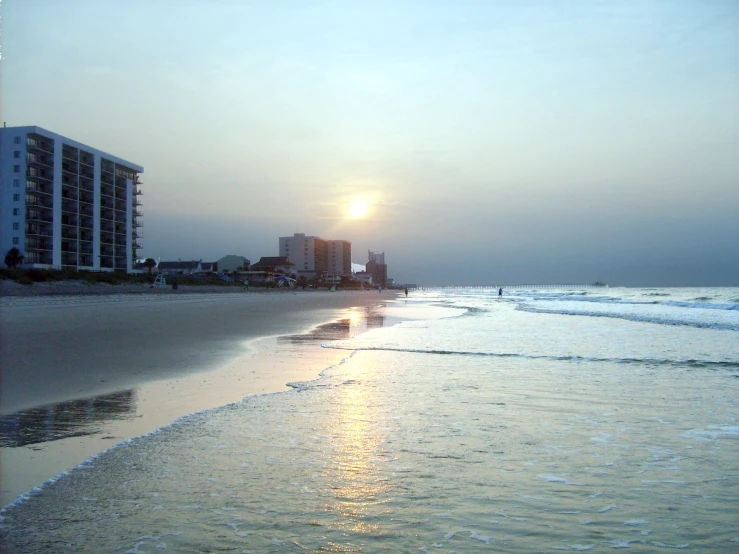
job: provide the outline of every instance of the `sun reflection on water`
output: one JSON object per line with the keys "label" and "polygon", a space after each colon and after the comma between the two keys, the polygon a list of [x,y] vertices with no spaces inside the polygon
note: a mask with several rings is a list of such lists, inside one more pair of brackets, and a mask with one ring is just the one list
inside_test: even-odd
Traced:
{"label": "sun reflection on water", "polygon": [[379,532],[379,525],[370,521],[375,507],[384,502],[391,484],[384,479],[378,465],[381,461],[381,446],[383,441],[378,413],[366,388],[362,386],[361,377],[371,369],[356,361],[351,364],[352,372],[342,384],[340,393],[335,396],[334,426],[330,435],[331,446],[326,463],[326,479],[333,492],[334,502],[326,506],[326,510],[335,512],[343,516],[335,524],[344,530],[364,534],[374,534]]}

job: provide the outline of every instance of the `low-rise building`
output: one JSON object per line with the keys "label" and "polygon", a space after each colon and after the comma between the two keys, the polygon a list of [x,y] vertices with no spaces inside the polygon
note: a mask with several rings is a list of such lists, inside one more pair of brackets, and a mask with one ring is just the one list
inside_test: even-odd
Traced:
{"label": "low-rise building", "polygon": [[258,262],[250,266],[250,271],[281,271],[285,273],[294,273],[295,269],[295,265],[288,258],[283,256],[277,257],[261,257]]}
{"label": "low-rise building", "polygon": [[248,270],[251,264],[249,259],[242,256],[234,255],[226,255],[217,261],[217,264],[220,271],[230,272],[240,270]]}

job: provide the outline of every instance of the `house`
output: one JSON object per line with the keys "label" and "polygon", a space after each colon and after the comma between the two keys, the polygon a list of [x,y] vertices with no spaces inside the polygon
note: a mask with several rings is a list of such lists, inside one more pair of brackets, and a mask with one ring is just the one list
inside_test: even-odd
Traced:
{"label": "house", "polygon": [[295,270],[295,266],[286,256],[279,256],[275,257],[261,257],[259,261],[251,266],[249,270],[256,271],[281,271],[285,273],[293,273]]}
{"label": "house", "polygon": [[202,264],[202,260],[192,261],[178,261],[159,261],[158,268],[159,273],[167,274],[190,275],[203,272]]}
{"label": "house", "polygon": [[210,272],[218,272],[219,268],[218,262],[201,262],[201,272],[207,273]]}
{"label": "house", "polygon": [[246,270],[250,267],[250,260],[242,256],[234,255],[226,255],[216,262],[219,269],[221,271],[230,273],[239,269]]}
{"label": "house", "polygon": [[353,278],[357,281],[363,284],[370,285],[373,283],[372,278],[372,273],[365,271],[360,271],[353,274]]}

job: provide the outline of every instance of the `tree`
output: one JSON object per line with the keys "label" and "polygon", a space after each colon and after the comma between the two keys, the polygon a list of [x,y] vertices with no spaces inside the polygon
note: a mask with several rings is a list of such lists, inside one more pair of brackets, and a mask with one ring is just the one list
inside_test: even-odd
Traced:
{"label": "tree", "polygon": [[153,268],[157,265],[156,261],[152,258],[146,258],[142,265],[147,268],[148,268],[149,272],[149,275],[153,274],[152,273]]}
{"label": "tree", "polygon": [[14,268],[23,263],[25,256],[21,254],[18,248],[13,247],[6,253],[5,257],[4,262],[8,268]]}

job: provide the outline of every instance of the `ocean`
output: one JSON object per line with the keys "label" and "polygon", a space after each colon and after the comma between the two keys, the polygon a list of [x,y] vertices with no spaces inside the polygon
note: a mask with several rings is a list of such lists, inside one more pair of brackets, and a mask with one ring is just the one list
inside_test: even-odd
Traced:
{"label": "ocean", "polygon": [[661,551],[739,552],[739,288],[591,288],[584,290],[541,289],[505,290],[501,299],[495,290],[453,289],[416,291],[382,308],[382,323],[362,333],[305,347],[340,350],[342,361],[325,369],[318,381],[292,383],[289,392],[250,397],[241,402],[187,416],[153,433],[118,444],[0,511],[1,552],[442,552]]}

